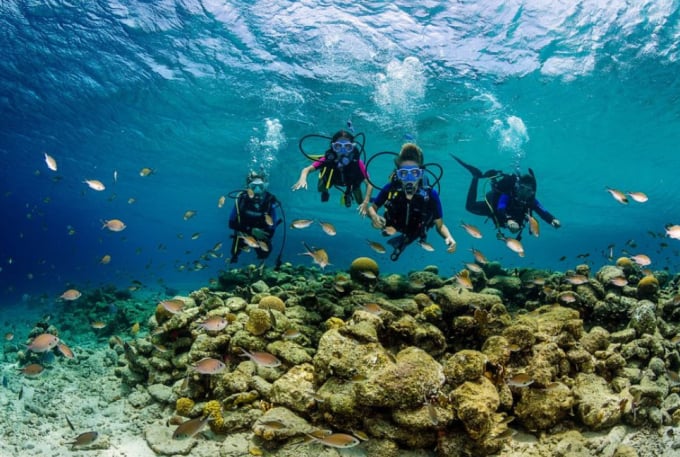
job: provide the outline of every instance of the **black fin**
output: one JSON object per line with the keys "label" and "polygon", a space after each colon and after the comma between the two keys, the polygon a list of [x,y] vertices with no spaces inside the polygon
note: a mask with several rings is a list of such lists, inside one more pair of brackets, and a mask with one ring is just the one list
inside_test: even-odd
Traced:
{"label": "black fin", "polygon": [[482,177],[482,171],[477,168],[464,162],[453,154],[450,154],[458,163],[469,171],[473,176],[474,177],[478,178]]}

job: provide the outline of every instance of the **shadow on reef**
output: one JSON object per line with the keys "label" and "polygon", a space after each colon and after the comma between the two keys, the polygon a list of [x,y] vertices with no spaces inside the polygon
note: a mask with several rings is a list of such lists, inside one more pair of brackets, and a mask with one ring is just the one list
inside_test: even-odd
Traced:
{"label": "shadow on reef", "polygon": [[[188,295],[161,301],[147,323],[151,333],[129,342],[111,340],[112,347],[128,361],[115,372],[132,392],[147,391],[155,399],[173,409],[168,423],[179,424],[187,418],[210,418],[207,424],[216,435],[252,430],[258,451],[288,453],[306,439],[336,448],[339,435],[321,431],[330,429],[355,436],[346,446],[360,445],[369,455],[394,456],[401,449],[435,449],[440,456],[487,455],[500,451],[518,429],[540,434],[563,430],[604,430],[619,424],[656,426],[680,423],[678,327],[680,299],[677,293],[678,279],[665,272],[643,271],[626,257],[592,274],[585,264],[563,273],[526,269],[506,272],[499,264],[471,264],[452,278],[441,278],[435,265],[406,275],[380,275],[377,263],[369,258],[356,258],[347,272],[323,273],[318,270],[286,264],[278,271],[251,267],[223,272],[215,289],[203,288]],[[159,431],[156,441],[147,434],[150,446],[162,454],[172,431]]]}

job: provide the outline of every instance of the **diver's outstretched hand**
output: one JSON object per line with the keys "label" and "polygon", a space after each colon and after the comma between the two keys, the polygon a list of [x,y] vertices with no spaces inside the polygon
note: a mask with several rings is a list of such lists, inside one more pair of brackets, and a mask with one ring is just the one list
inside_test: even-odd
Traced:
{"label": "diver's outstretched hand", "polygon": [[301,177],[291,188],[291,190],[294,191],[301,189],[307,189],[307,183],[306,179],[302,179]]}
{"label": "diver's outstretched hand", "polygon": [[464,162],[456,156],[452,154],[450,154],[452,158],[454,158],[458,163],[469,171],[473,176],[473,177],[478,178],[482,177],[482,171],[477,168],[471,165]]}

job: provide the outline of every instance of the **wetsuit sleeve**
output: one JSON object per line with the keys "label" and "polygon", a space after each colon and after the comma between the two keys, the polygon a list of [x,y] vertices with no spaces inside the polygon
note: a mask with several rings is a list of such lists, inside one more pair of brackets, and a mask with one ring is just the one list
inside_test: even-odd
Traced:
{"label": "wetsuit sleeve", "polygon": [[504,224],[507,220],[507,210],[510,199],[509,195],[505,193],[502,193],[499,198],[496,207],[496,212],[499,224]]}
{"label": "wetsuit sleeve", "polygon": [[377,207],[379,208],[384,205],[387,200],[390,191],[391,185],[392,184],[386,184],[380,191],[378,195],[378,196],[373,199],[372,198],[372,203]]}
{"label": "wetsuit sleeve", "polygon": [[313,162],[312,166],[316,169],[320,168],[325,162],[326,159],[325,156],[324,156]]}
{"label": "wetsuit sleeve", "polygon": [[443,218],[443,211],[441,201],[438,194],[436,190],[432,189],[431,193],[431,197],[433,205],[433,220],[439,219]]}
{"label": "wetsuit sleeve", "polygon": [[369,178],[366,167],[364,163],[360,158],[358,161],[358,165],[362,175],[364,179],[368,180]]}
{"label": "wetsuit sleeve", "polygon": [[536,212],[544,221],[548,223],[552,223],[552,222],[555,218],[552,214],[543,207],[537,199],[535,199],[533,204],[532,206],[532,210]]}

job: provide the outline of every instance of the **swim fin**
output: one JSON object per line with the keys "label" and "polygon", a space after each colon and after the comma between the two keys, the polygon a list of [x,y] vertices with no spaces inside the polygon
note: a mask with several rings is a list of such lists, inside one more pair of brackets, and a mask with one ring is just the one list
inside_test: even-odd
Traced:
{"label": "swim fin", "polygon": [[455,160],[470,172],[473,176],[474,177],[478,178],[482,177],[482,171],[477,168],[464,162],[453,154],[450,154]]}

